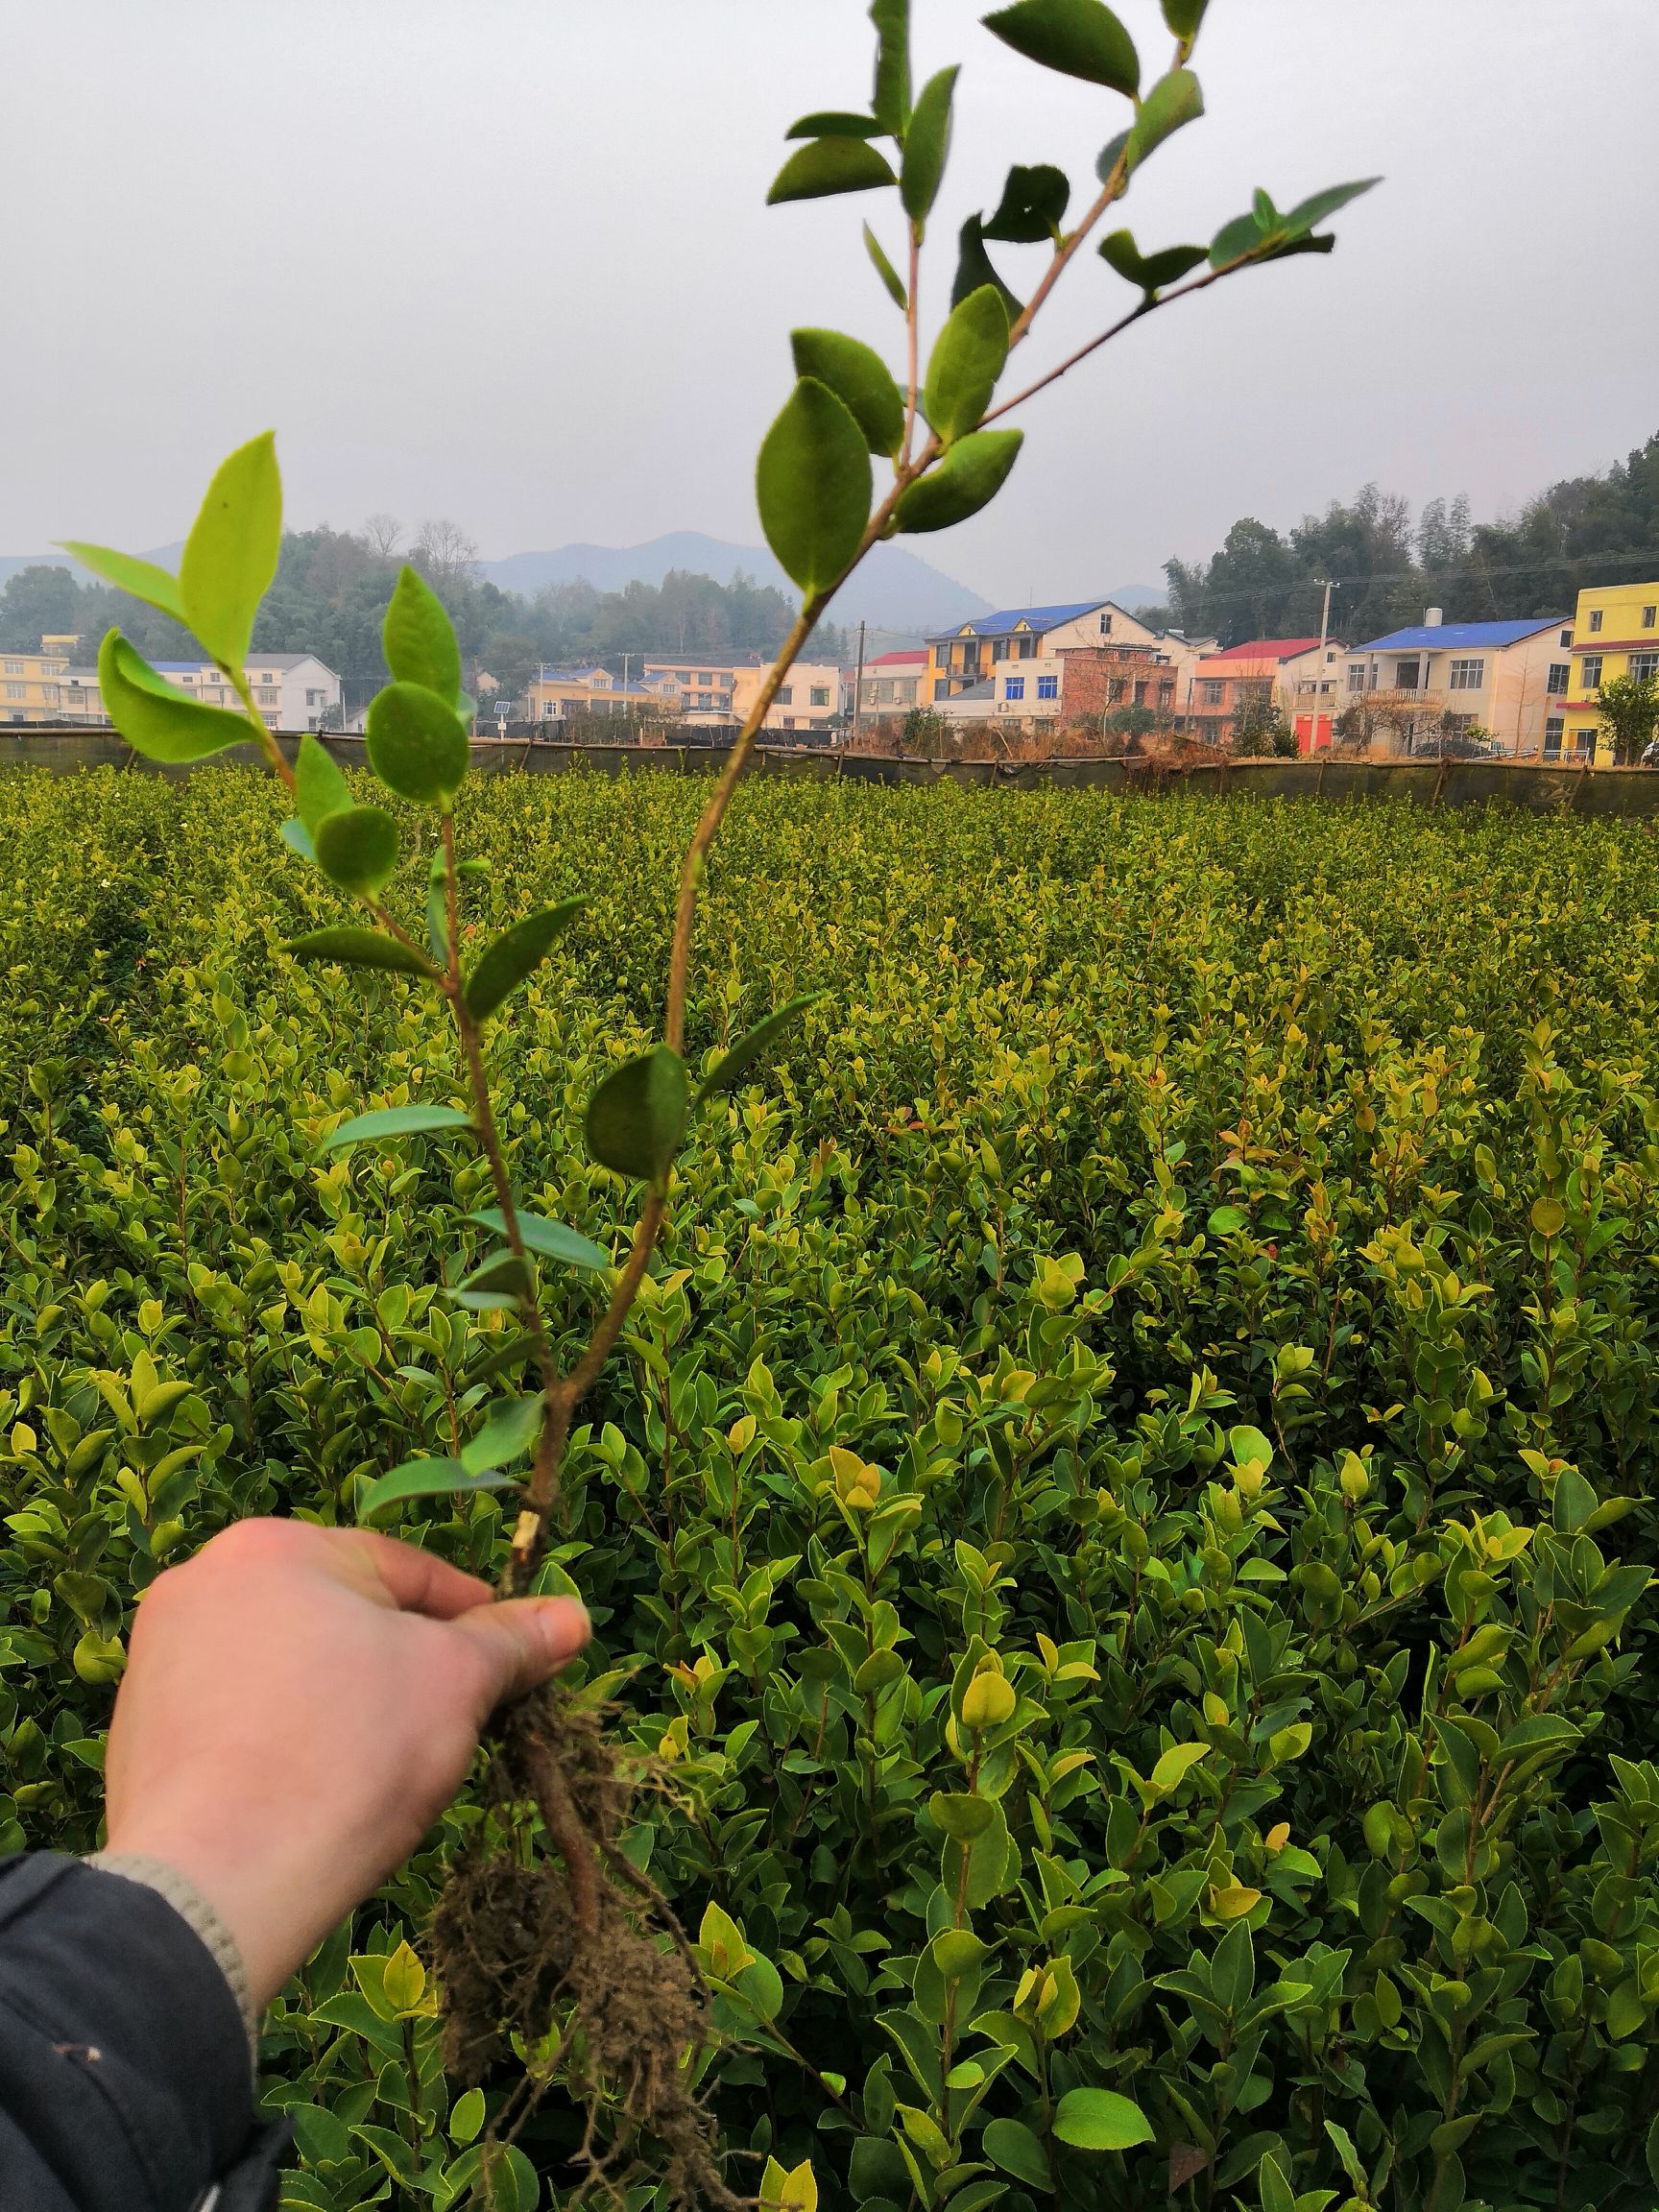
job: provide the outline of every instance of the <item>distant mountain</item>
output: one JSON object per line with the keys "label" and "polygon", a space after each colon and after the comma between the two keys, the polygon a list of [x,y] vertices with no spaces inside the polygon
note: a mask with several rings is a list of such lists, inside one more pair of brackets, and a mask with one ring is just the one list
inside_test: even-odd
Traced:
{"label": "distant mountain", "polygon": [[[616,590],[635,581],[658,586],[673,568],[707,575],[724,584],[738,570],[793,594],[793,589],[773,555],[763,547],[721,541],[697,532],[676,532],[623,549],[578,542],[546,552],[523,552],[480,564],[483,575],[501,588],[531,596],[547,586],[583,580],[602,590]],[[878,631],[908,635],[941,630],[991,610],[991,603],[900,545],[885,541],[876,547],[831,607],[830,619],[845,626],[863,620]]]}

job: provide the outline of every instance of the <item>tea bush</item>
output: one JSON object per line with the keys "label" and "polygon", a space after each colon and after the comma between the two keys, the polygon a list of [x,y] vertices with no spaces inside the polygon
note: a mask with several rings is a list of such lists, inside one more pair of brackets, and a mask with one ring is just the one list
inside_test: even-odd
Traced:
{"label": "tea bush", "polygon": [[[631,1843],[697,1936],[725,2040],[700,2060],[740,2186],[799,2205],[894,2207],[1650,2207],[1659,2133],[1659,1795],[1649,1586],[1659,1219],[1658,854],[1643,830],[1198,801],[761,784],[741,795],[710,874],[686,1050],[695,1070],[773,1004],[825,990],[779,1058],[687,1139],[663,1245],[565,1463],[566,1517],[541,1584],[581,1590],[599,1627],[590,1664],[664,1772]],[[229,768],[177,782],[132,774],[2,779],[0,1446],[0,1815],[6,1847],[93,1845],[103,1732],[134,1601],[161,1564],[251,1511],[350,1520],[370,1479],[401,1452],[446,1452],[525,1350],[513,1317],[443,1300],[456,1214],[487,1204],[484,1166],[442,1135],[344,1157],[317,1147],[350,1109],[460,1095],[455,1047],[407,983],[296,967],[276,946],[327,915],[325,887],[285,864],[273,786]],[[699,796],[676,781],[495,780],[464,798],[466,838],[491,867],[477,929],[581,889],[590,903],[490,1048],[517,1187],[610,1252],[626,1242],[626,1192],[576,1138],[588,1094],[661,1005],[675,873]],[[448,1858],[482,1815],[464,1801],[401,1876],[322,1950],[270,2015],[263,2095],[297,2117],[294,2208],[460,2204],[498,2090],[452,2094],[440,2072],[422,1922]],[[493,2179],[497,2202],[572,2204],[581,2114],[549,2096]],[[489,1575],[505,1558],[510,1506],[481,1495],[391,1506],[378,1519]],[[584,1342],[602,1279],[570,1273],[545,1301],[565,1351]]]}

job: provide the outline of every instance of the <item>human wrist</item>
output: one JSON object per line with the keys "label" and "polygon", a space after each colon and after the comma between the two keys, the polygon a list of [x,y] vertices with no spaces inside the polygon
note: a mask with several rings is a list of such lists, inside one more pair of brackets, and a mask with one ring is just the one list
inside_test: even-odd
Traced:
{"label": "human wrist", "polygon": [[223,1915],[197,1884],[171,1863],[144,1852],[105,1850],[89,1857],[85,1863],[98,1871],[132,1882],[155,1891],[182,1918],[205,1948],[224,1976],[238,2011],[248,2040],[251,2061],[256,2065],[263,2003],[255,2003],[241,1947]]}

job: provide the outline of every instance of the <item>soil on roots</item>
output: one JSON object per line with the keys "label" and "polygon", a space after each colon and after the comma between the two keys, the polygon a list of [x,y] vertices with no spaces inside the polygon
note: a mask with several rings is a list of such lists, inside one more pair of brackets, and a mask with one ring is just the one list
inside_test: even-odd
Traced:
{"label": "soil on roots", "polygon": [[[620,1850],[618,1838],[635,1788],[636,1774],[608,1741],[600,1714],[577,1706],[556,1685],[507,1715],[489,1775],[501,1841],[459,1861],[438,1903],[432,1932],[433,1958],[445,1993],[444,2067],[469,2084],[510,2055],[513,2035],[535,2048],[560,2025],[562,2049],[588,2071],[589,2117],[582,2155],[601,2179],[635,2150],[625,2141],[604,2155],[593,2148],[594,2121],[603,2105],[621,2113],[623,2137],[646,2134],[661,2147],[661,2173],[676,2204],[736,2212],[741,2204],[719,2176],[713,2122],[688,2087],[685,2056],[710,2035],[708,1996],[690,1950],[663,1899]],[[522,1856],[524,1815],[533,1806],[558,1859]]]}

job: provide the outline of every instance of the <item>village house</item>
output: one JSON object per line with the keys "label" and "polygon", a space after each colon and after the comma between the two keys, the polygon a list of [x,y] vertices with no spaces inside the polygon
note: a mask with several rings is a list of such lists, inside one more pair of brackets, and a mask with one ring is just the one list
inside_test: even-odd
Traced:
{"label": "village house", "polygon": [[[302,732],[343,728],[341,677],[311,654],[253,654],[246,663],[245,674],[254,705],[268,728],[275,731]],[[154,661],[155,670],[189,697],[231,712],[243,712],[242,703],[228,677],[211,661]],[[62,720],[108,725],[96,665],[71,665],[64,670],[60,686]]]}
{"label": "village house", "polygon": [[1329,744],[1337,690],[1342,646],[1315,637],[1256,638],[1203,655],[1194,664],[1182,712],[1187,732],[1208,743],[1223,743],[1231,736],[1236,715],[1252,706],[1275,709],[1288,721],[1299,716],[1298,742],[1305,753]]}
{"label": "village house", "polygon": [[1509,756],[1539,755],[1546,747],[1547,724],[1560,715],[1567,688],[1574,634],[1572,622],[1561,615],[1503,621],[1446,624],[1438,608],[1431,608],[1423,625],[1396,631],[1346,652],[1343,703],[1370,742],[1406,754],[1447,733],[1483,731]]}
{"label": "village house", "polygon": [[1636,681],[1659,678],[1659,583],[1590,588],[1580,592],[1573,624],[1562,632],[1550,668],[1543,743],[1544,758],[1597,758],[1599,709],[1597,694],[1602,685],[1626,676]]}

